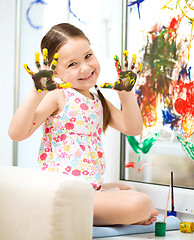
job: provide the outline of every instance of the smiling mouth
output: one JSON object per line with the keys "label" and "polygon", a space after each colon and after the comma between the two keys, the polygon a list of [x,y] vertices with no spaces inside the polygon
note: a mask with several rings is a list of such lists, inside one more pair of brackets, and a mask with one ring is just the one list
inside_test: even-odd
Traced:
{"label": "smiling mouth", "polygon": [[80,78],[79,80],[89,80],[92,76],[94,74],[94,70],[92,73],[84,78]]}

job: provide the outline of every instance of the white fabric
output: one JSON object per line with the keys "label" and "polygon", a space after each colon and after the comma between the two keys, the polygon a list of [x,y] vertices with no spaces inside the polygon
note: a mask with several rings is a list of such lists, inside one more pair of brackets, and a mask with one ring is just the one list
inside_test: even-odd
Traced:
{"label": "white fabric", "polygon": [[40,170],[27,169],[16,167],[0,166],[0,239],[3,240],[88,240],[92,239],[93,207],[93,190],[90,184],[76,177],[68,176],[61,174],[44,172]]}

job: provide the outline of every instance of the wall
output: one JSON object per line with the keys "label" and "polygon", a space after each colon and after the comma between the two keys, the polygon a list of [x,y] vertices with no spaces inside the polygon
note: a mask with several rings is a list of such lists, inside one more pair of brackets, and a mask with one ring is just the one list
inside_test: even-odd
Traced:
{"label": "wall", "polygon": [[0,59],[1,73],[1,77],[0,82],[1,82],[0,105],[0,115],[1,113],[0,122],[1,129],[0,146],[0,164],[7,165],[12,165],[12,142],[8,135],[8,128],[10,120],[13,114],[14,102],[14,76],[15,40],[15,1],[10,0],[4,1],[0,0],[0,51],[1,55]]}

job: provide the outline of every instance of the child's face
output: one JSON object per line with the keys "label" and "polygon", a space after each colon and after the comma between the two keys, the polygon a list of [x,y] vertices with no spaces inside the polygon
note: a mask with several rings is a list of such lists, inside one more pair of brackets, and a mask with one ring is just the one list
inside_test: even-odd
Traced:
{"label": "child's face", "polygon": [[58,51],[59,57],[58,63],[55,70],[55,77],[60,78],[64,82],[70,82],[73,88],[79,91],[86,91],[95,85],[100,72],[100,67],[99,63],[90,47],[89,43],[86,39],[80,38],[69,39]]}

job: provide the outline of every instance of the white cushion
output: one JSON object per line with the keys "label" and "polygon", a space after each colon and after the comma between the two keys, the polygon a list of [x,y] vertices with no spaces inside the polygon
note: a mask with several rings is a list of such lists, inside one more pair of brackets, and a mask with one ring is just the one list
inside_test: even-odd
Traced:
{"label": "white cushion", "polygon": [[56,173],[51,173],[40,170],[27,169],[16,167],[0,166],[0,239],[3,240],[88,240],[92,239],[93,211],[93,190],[90,184],[78,178]]}

